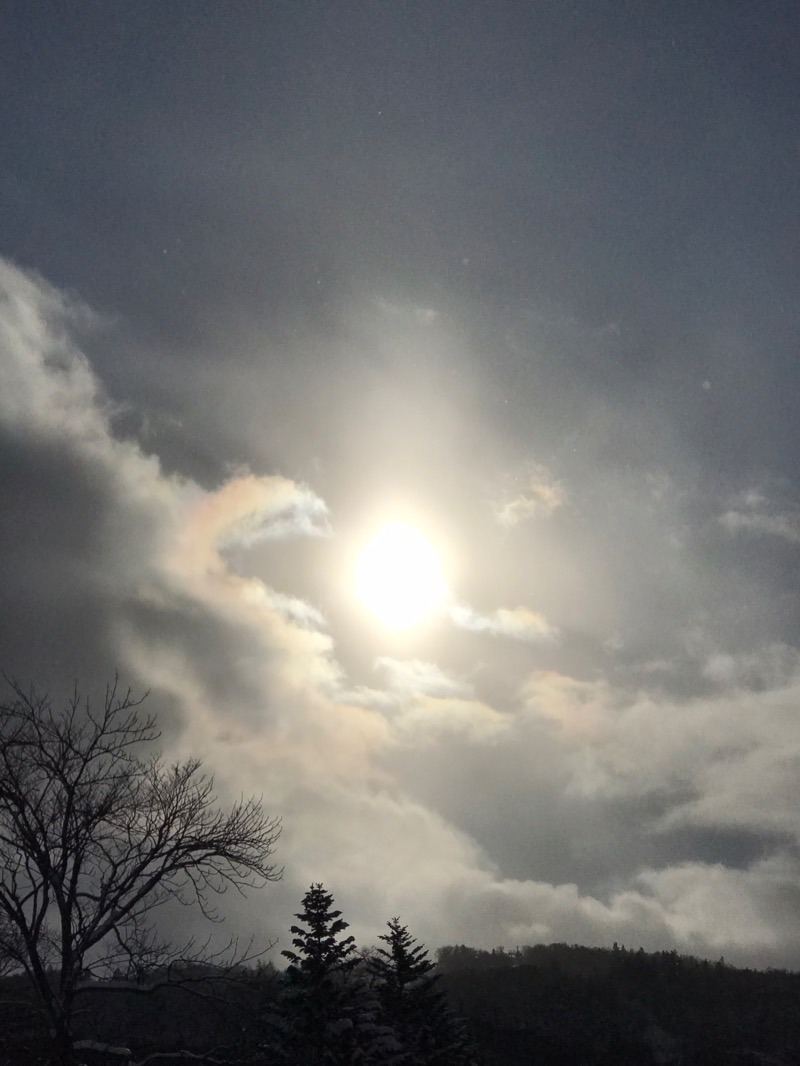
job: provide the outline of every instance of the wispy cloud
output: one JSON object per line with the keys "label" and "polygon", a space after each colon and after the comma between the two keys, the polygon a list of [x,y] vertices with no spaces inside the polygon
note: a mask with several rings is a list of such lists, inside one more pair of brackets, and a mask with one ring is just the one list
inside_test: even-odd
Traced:
{"label": "wispy cloud", "polygon": [[441,697],[467,697],[472,695],[472,686],[447,674],[436,664],[417,659],[407,660],[400,660],[389,657],[379,657],[374,665],[384,676],[390,689],[401,694],[423,694]]}
{"label": "wispy cloud", "polygon": [[721,523],[732,532],[743,531],[756,534],[763,534],[780,537],[794,543],[800,543],[800,515],[794,514],[769,514],[753,512],[727,511],[720,518]]}
{"label": "wispy cloud", "polygon": [[269,589],[266,593],[266,597],[270,604],[287,619],[303,627],[311,629],[324,629],[326,624],[324,615],[316,608],[304,600]]}
{"label": "wispy cloud", "polygon": [[546,467],[540,464],[532,464],[522,478],[523,486],[520,492],[493,502],[492,507],[497,522],[507,528],[513,528],[523,521],[537,517],[550,517],[566,501],[566,491],[562,483],[552,475]]}
{"label": "wispy cloud", "polygon": [[778,537],[793,543],[800,543],[800,509],[771,501],[766,494],[756,490],[750,490],[736,497],[729,508],[720,517],[719,522],[732,533],[745,533]]}
{"label": "wispy cloud", "polygon": [[466,605],[456,604],[449,608],[450,618],[457,627],[470,632],[483,633],[493,636],[502,636],[521,641],[538,642],[551,642],[558,638],[559,630],[547,621],[542,614],[522,606],[511,608],[499,608],[489,614],[482,614]]}

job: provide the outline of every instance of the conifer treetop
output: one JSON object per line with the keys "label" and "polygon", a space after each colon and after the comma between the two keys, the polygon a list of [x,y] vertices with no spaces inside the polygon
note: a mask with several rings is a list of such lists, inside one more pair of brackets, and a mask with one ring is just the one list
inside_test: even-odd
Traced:
{"label": "conifer treetop", "polygon": [[333,895],[325,891],[322,884],[312,884],[302,901],[303,909],[294,915],[303,925],[292,925],[290,931],[293,935],[292,945],[297,951],[285,950],[280,953],[289,960],[292,965],[310,973],[327,974],[351,969],[357,962],[354,936],[338,937],[350,926],[341,916],[341,911],[333,908]]}

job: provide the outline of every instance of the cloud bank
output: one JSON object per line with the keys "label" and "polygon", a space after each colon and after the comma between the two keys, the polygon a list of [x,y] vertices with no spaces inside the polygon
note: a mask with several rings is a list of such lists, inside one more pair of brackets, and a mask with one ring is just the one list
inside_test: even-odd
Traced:
{"label": "cloud bank", "polygon": [[[277,857],[286,867],[285,881],[232,913],[231,921],[279,935],[311,880],[329,884],[361,940],[368,943],[388,916],[398,913],[428,943],[514,944],[543,939],[667,947],[764,964],[798,963],[800,871],[796,786],[800,764],[800,673],[796,651],[788,644],[744,652],[706,646],[698,673],[705,688],[684,698],[612,665],[605,676],[511,659],[504,685],[488,685],[483,660],[504,636],[513,652],[584,647],[589,640],[522,606],[483,614],[463,605],[450,608],[468,670],[397,652],[377,658],[372,690],[347,675],[328,613],[309,597],[281,586],[286,551],[300,552],[297,571],[314,571],[314,547],[338,537],[327,504],[310,486],[285,476],[240,472],[212,488],[164,468],[158,456],[116,430],[115,408],[77,339],[92,323],[88,311],[35,276],[0,261],[0,429],[4,499],[2,609],[6,622],[0,658],[8,673],[63,693],[77,676],[86,691],[98,691],[115,667],[137,687],[151,689],[169,755],[198,754],[216,774],[222,795],[257,792],[286,826]],[[527,491],[506,525],[561,504],[552,488]],[[256,552],[275,560],[271,574],[254,571]]]}

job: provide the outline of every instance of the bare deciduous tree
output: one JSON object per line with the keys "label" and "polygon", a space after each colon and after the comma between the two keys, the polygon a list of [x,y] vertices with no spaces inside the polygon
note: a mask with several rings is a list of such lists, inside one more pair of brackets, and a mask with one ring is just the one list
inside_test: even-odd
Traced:
{"label": "bare deciduous tree", "polygon": [[258,799],[242,800],[225,813],[214,798],[213,782],[195,759],[168,765],[149,751],[159,735],[154,716],[140,714],[141,701],[111,684],[98,711],[75,693],[63,710],[55,710],[49,699],[10,681],[10,699],[0,703],[0,955],[28,974],[53,1038],[55,1060],[73,1062],[72,1025],[76,994],[85,978],[180,958],[180,950],[158,939],[153,926],[153,909],[170,901],[198,905],[204,916],[214,919],[213,898],[232,886],[240,891],[281,877],[270,859],[280,832],[279,820],[266,816]]}

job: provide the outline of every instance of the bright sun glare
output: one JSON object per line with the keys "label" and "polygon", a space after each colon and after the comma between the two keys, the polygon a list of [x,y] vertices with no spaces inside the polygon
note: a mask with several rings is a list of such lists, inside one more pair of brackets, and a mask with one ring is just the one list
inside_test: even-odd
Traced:
{"label": "bright sun glare", "polygon": [[432,545],[414,528],[400,523],[393,523],[384,527],[362,550],[356,566],[356,587],[360,600],[387,625],[396,628],[408,628],[417,622],[434,607],[444,594],[445,586],[437,554]]}

